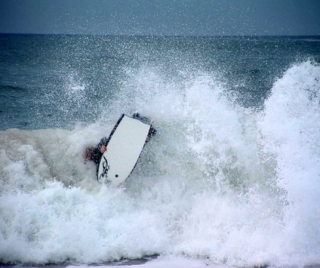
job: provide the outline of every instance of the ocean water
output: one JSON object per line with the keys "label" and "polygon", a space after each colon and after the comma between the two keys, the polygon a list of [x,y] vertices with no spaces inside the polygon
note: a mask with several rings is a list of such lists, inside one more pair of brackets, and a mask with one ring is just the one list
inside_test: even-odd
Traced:
{"label": "ocean water", "polygon": [[[104,264],[125,259],[131,260],[142,259],[148,256],[160,256],[141,267],[204,267],[259,266],[266,265],[278,267],[320,265],[320,37],[173,37],[0,35],[0,263],[33,265],[52,264]],[[146,146],[133,173],[122,188],[110,189],[96,181],[94,164],[84,162],[83,152],[87,145],[94,145],[104,136],[108,136],[121,113],[131,114],[139,112],[152,118],[158,133]]]}

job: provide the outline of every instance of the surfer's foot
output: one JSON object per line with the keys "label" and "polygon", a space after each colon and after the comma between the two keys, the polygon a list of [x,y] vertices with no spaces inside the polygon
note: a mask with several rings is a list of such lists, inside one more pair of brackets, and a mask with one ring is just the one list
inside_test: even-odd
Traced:
{"label": "surfer's foot", "polygon": [[139,120],[144,123],[149,124],[150,124],[151,121],[148,117],[142,116],[138,113],[134,113],[132,116],[133,118]]}
{"label": "surfer's foot", "polygon": [[152,137],[156,135],[157,131],[154,127],[151,126],[149,130],[146,142],[149,142]]}

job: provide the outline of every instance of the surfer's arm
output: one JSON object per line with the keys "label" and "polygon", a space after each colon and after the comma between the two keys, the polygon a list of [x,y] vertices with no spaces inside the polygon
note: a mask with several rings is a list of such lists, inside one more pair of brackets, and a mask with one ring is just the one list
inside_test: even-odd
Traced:
{"label": "surfer's arm", "polygon": [[103,153],[107,151],[107,149],[106,145],[102,145],[100,149],[101,153]]}
{"label": "surfer's arm", "polygon": [[100,150],[102,154],[103,153],[107,151],[107,146],[109,139],[105,137],[103,138],[102,138],[100,142],[101,144]]}
{"label": "surfer's arm", "polygon": [[96,147],[99,151],[100,150],[101,153],[103,153],[107,150],[107,146],[109,139],[106,137],[105,137],[101,139],[99,143]]}

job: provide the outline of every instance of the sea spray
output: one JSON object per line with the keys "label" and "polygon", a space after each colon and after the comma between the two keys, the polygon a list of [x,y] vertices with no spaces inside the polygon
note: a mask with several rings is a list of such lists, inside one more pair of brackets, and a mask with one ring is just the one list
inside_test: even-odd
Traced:
{"label": "sea spray", "polygon": [[277,163],[277,185],[286,192],[286,202],[285,211],[283,216],[285,225],[283,236],[286,240],[285,254],[291,256],[297,263],[301,263],[300,256],[308,256],[310,260],[316,263],[320,250],[320,230],[319,226],[320,216],[320,207],[318,198],[320,194],[320,150],[320,111],[319,107],[320,99],[320,66],[309,61],[292,67],[285,72],[284,76],[275,83],[271,95],[265,103],[265,111],[260,126],[265,144],[264,149],[269,153],[274,155]]}
{"label": "sea spray", "polygon": [[[12,70],[1,83],[1,95],[5,100],[1,115],[0,150],[0,260],[4,263],[42,264],[67,262],[92,264],[128,258],[137,259],[147,255],[183,255],[189,258],[207,259],[211,262],[242,266],[265,265],[306,265],[319,264],[319,208],[317,200],[319,192],[319,67],[315,62],[305,60],[315,49],[318,42],[296,41],[290,38],[180,38],[50,37],[50,55],[36,53],[23,66],[18,57],[7,63],[3,69]],[[95,145],[103,136],[108,135],[121,114],[139,112],[152,118],[157,134],[145,147],[135,169],[122,189],[110,189],[96,182],[94,164],[83,161],[84,148]],[[35,40],[47,37],[27,37],[23,42],[30,50]],[[27,73],[23,76],[14,75],[16,70]],[[41,64],[34,64],[34,57]]]}
{"label": "sea spray", "polygon": [[[135,170],[123,189],[108,189],[96,182],[93,165],[84,162],[82,156],[83,149],[89,144],[93,144],[104,134],[99,123],[85,127],[79,126],[72,130],[53,129],[32,131],[10,130],[0,133],[3,141],[1,151],[4,159],[1,171],[2,182],[1,211],[3,215],[1,225],[1,261],[9,262],[41,263],[71,261],[88,263],[115,260],[122,258],[139,258],[145,255],[174,253],[186,255],[193,258],[208,258],[216,262],[231,265],[249,265],[266,264],[281,265],[318,263],[319,242],[318,211],[319,172],[316,165],[320,159],[317,149],[319,141],[317,122],[318,88],[317,79],[319,67],[308,62],[291,67],[275,84],[262,112],[238,106],[227,94],[223,85],[214,76],[202,75],[179,86],[179,90],[173,91],[174,83],[164,83],[164,88],[151,88],[144,72],[147,90],[154,90],[148,102],[144,97],[144,84],[140,82],[139,89],[135,91],[135,101],[127,103],[126,110],[132,112],[136,106],[145,112],[149,111],[150,103],[164,112],[158,115],[153,111],[155,127],[159,130],[158,134],[145,148]],[[291,96],[292,84],[286,82],[295,73],[294,86],[305,79],[296,75],[306,69],[312,74],[311,84],[303,83],[294,95],[301,94],[298,102]],[[125,96],[127,90],[132,90],[132,83],[128,83],[119,96]],[[112,123],[103,127],[106,132],[112,130]],[[306,154],[304,157],[295,156],[292,151]],[[161,76],[156,77],[151,73],[154,81],[161,81]],[[114,105],[116,111],[121,112],[121,106]],[[291,116],[298,125],[292,126]],[[307,142],[312,134],[313,143]],[[115,105],[120,101],[115,97]],[[291,110],[291,105],[299,106]],[[114,110],[111,116],[116,119]]]}

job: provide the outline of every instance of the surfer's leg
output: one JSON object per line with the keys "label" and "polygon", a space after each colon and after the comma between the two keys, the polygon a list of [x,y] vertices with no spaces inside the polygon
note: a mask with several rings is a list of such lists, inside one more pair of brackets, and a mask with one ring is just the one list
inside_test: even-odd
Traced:
{"label": "surfer's leg", "polygon": [[146,142],[150,141],[151,138],[156,135],[157,131],[152,125],[149,130]]}
{"label": "surfer's leg", "polygon": [[138,113],[134,113],[132,116],[133,118],[138,120],[144,123],[148,124],[150,123],[148,117],[142,116]]}

